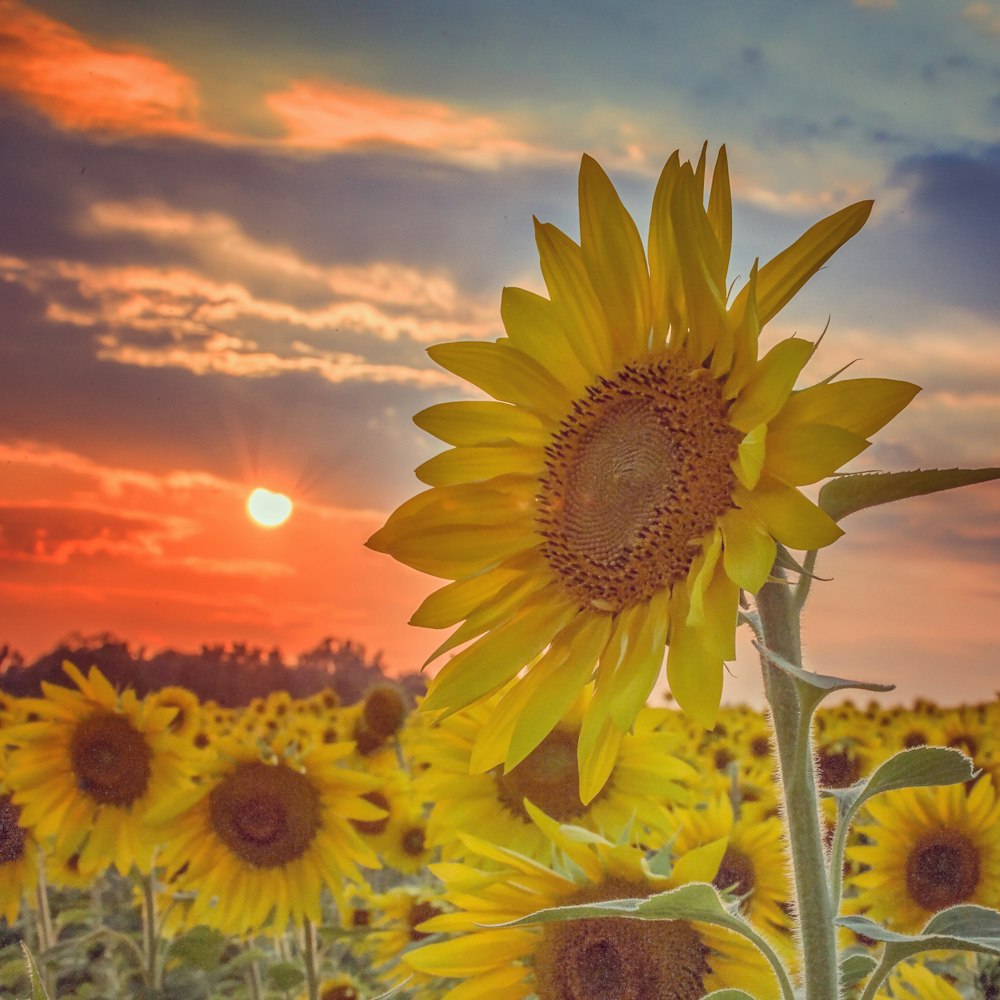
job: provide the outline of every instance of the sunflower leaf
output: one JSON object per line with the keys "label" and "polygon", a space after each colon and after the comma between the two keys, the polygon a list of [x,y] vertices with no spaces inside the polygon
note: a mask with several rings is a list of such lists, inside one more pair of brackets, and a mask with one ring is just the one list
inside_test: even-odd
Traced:
{"label": "sunflower leaf", "polygon": [[886,947],[881,965],[885,968],[922,951],[945,949],[977,952],[1000,956],[1000,911],[971,904],[962,904],[945,909],[934,915],[919,934],[904,934],[890,930],[866,917],[854,915],[837,917],[836,923],[866,937],[885,943]]}
{"label": "sunflower leaf", "polygon": [[893,690],[896,685],[850,680],[804,670],[755,640],[751,640],[754,646],[762,656],[775,666],[798,681],[807,685],[822,696],[826,694],[845,689],[857,689],[878,692],[887,692]]}
{"label": "sunflower leaf", "polygon": [[993,480],[1000,478],[1000,468],[979,469],[917,470],[890,473],[874,472],[853,473],[837,476],[825,484],[819,492],[818,505],[836,521],[860,510],[908,498]]}
{"label": "sunflower leaf", "polygon": [[26,946],[22,940],[21,945],[28,972],[28,976],[31,986],[31,1000],[50,1000],[49,995],[41,979],[38,968],[27,946]]}
{"label": "sunflower leaf", "polygon": [[849,818],[869,799],[883,792],[903,788],[958,784],[971,780],[977,773],[971,759],[958,749],[934,746],[920,746],[902,750],[883,763],[867,778],[847,788],[824,790],[827,794],[837,799],[839,810]]}
{"label": "sunflower leaf", "polygon": [[871,954],[860,952],[845,957],[840,965],[840,975],[841,983],[844,988],[849,988],[867,978],[879,963]]}
{"label": "sunflower leaf", "polygon": [[728,988],[714,991],[704,996],[702,1000],[758,1000],[755,996],[738,989]]}

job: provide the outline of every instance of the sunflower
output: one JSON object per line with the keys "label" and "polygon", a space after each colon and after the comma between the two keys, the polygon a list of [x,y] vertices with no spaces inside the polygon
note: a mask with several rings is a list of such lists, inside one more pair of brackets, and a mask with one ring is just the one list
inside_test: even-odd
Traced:
{"label": "sunflower", "polygon": [[383,812],[361,796],[375,787],[376,779],[342,767],[339,762],[352,751],[349,742],[304,748],[234,740],[220,747],[217,762],[207,767],[196,788],[165,800],[151,819],[172,822],[175,832],[160,856],[172,890],[197,892],[188,914],[190,924],[204,923],[233,934],[247,934],[266,925],[281,934],[290,920],[300,926],[306,917],[317,925],[321,920],[320,898],[325,884],[340,902],[351,883],[361,879],[357,864],[379,868],[378,858],[351,826],[351,821],[377,820]]}
{"label": "sunflower", "polygon": [[870,821],[858,825],[857,832],[865,842],[847,848],[847,857],[865,868],[847,882],[857,895],[845,900],[845,909],[864,914],[904,934],[919,932],[936,912],[956,904],[969,903],[995,908],[1000,904],[1000,842],[996,833],[1000,819],[1000,798],[990,778],[982,777],[968,791],[963,784],[941,787],[894,790],[877,797],[865,805]]}
{"label": "sunflower", "polygon": [[428,597],[412,617],[415,625],[441,628],[462,623],[431,658],[473,639],[433,680],[425,707],[455,709],[499,689],[530,663],[528,673],[511,693],[537,746],[593,676],[598,686],[580,741],[582,786],[588,799],[599,791],[609,759],[597,753],[627,730],[660,675],[665,653],[669,685],[679,706],[709,728],[720,703],[724,660],[733,659],[739,590],[757,593],[772,570],[777,544],[811,550],[834,542],[842,530],[797,487],[818,482],[868,447],[867,438],[903,408],[918,390],[911,384],[879,379],[830,380],[796,393],[792,387],[817,345],[801,338],[785,339],[758,359],[759,330],[867,219],[872,203],[859,202],[820,222],[768,264],[750,269],[749,280],[727,307],[732,207],[724,147],[718,156],[706,210],[704,202],[705,151],[696,168],[672,155],[654,193],[647,257],[637,228],[599,164],[585,155],[579,172],[581,243],[548,224],[537,224],[536,235],[548,299],[517,288],[505,288],[500,309],[507,336],[495,342],[458,342],[429,348],[433,361],[494,397],[437,404],[415,416],[416,424],[452,447],[419,467],[416,475],[431,488],[403,504],[367,544],[421,571],[452,581]]}
{"label": "sunflower", "polygon": [[727,838],[727,848],[712,882],[720,892],[728,891],[738,898],[740,911],[745,918],[766,935],[789,951],[791,942],[791,923],[787,911],[792,895],[788,874],[782,823],[776,816],[761,818],[757,810],[735,814],[730,799],[720,794],[704,804],[702,808],[686,810],[673,846],[683,853],[701,844],[710,843],[721,837]]}
{"label": "sunflower", "polygon": [[479,757],[476,752],[477,738],[489,723],[498,696],[455,713],[424,733],[421,743],[412,749],[417,761],[428,765],[415,780],[415,788],[424,800],[433,804],[427,829],[432,843],[442,845],[444,857],[460,857],[466,852],[461,834],[468,833],[499,844],[543,862],[548,860],[554,845],[532,820],[524,804],[526,799],[553,818],[592,830],[614,840],[627,833],[637,842],[654,829],[660,831],[660,841],[674,825],[668,806],[690,802],[689,786],[696,782],[699,773],[676,754],[681,748],[678,732],[659,728],[666,711],[644,708],[620,744],[605,785],[592,800],[584,804],[579,793],[577,749],[581,725],[593,693],[587,687],[542,742],[513,767],[505,771],[500,760]]}
{"label": "sunflower", "polygon": [[399,956],[416,943],[425,941],[430,935],[421,928],[426,921],[443,913],[448,908],[442,901],[440,891],[410,886],[400,886],[383,893],[374,895],[371,902],[374,918],[366,944],[371,962],[384,978],[386,987],[398,986],[405,982],[407,992],[420,1000],[439,1000],[436,977],[399,964]]}
{"label": "sunflower", "polygon": [[897,965],[886,983],[877,995],[877,1000],[964,1000],[962,993],[943,977],[935,973],[924,964],[921,961]]}
{"label": "sunflower", "polygon": [[44,698],[24,699],[24,710],[36,719],[10,728],[5,733],[6,742],[14,746],[9,759],[7,781],[13,802],[21,808],[20,820],[61,862],[77,854],[80,871],[96,871],[110,865],[126,875],[133,865],[148,873],[157,841],[145,824],[146,812],[170,792],[187,786],[189,766],[183,743],[169,731],[176,709],[141,702],[131,689],[119,694],[95,666],[86,677],[69,661],[62,665],[78,690],[42,682]]}
{"label": "sunflower", "polygon": [[38,875],[38,846],[32,833],[21,824],[19,807],[13,803],[10,796],[0,791],[0,915],[10,926],[15,922],[21,907],[22,896],[34,889]]}
{"label": "sunflower", "polygon": [[693,881],[712,881],[725,849],[725,839],[676,858],[670,877],[653,873],[641,849],[613,843],[573,827],[561,826],[531,807],[532,818],[560,850],[564,871],[549,868],[507,849],[472,839],[476,852],[500,865],[499,871],[486,871],[467,864],[444,864],[431,867],[448,886],[444,897],[458,909],[417,925],[422,932],[459,932],[457,939],[433,942],[403,954],[404,963],[423,973],[467,980],[444,993],[441,1000],[465,1000],[487,996],[494,1000],[558,1000],[614,997],[618,1000],[694,1000],[713,990],[730,987],[747,989],[763,1000],[778,996],[778,984],[760,953],[743,938],[709,925],[680,921],[642,921],[620,918],[589,919],[513,928],[494,926],[549,907],[624,898],[644,897]]}

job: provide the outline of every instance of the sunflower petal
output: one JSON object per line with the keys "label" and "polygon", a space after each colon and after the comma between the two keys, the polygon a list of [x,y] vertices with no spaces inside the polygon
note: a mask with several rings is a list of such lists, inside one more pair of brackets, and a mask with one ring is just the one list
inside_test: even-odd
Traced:
{"label": "sunflower petal", "polygon": [[801,371],[813,353],[815,345],[811,342],[796,338],[789,338],[776,344],[758,363],[744,388],[731,407],[728,418],[731,425],[746,433],[761,424],[770,421],[784,406]]}
{"label": "sunflower petal", "polygon": [[548,440],[550,433],[538,416],[521,407],[494,400],[458,400],[435,404],[417,413],[412,419],[418,427],[450,445],[478,445],[517,444],[529,446],[543,446]]}
{"label": "sunflower petal", "polygon": [[[870,214],[873,202],[863,201],[842,209],[813,226],[793,244],[760,268],[758,279],[758,308],[761,326],[765,324],[779,312],[805,283],[836,251],[862,228]],[[747,289],[743,289],[734,304],[734,308],[741,305],[740,299]]]}
{"label": "sunflower petal", "polygon": [[842,428],[863,438],[868,438],[896,416],[920,392],[920,387],[905,381],[875,378],[859,378],[819,384],[793,393],[772,423],[772,428],[783,429],[793,423],[826,424]]}
{"label": "sunflower petal", "polygon": [[592,157],[583,155],[579,177],[579,198],[582,256],[589,278],[606,315],[617,342],[617,355],[624,361],[645,348],[650,325],[649,276],[641,238],[633,220],[625,208],[607,175]]}
{"label": "sunflower petal", "polygon": [[865,438],[836,426],[817,424],[796,424],[771,432],[767,435],[765,468],[768,474],[791,486],[813,484],[828,476],[865,450],[870,444]]}
{"label": "sunflower petal", "polygon": [[702,640],[701,630],[687,626],[675,620],[672,624],[667,663],[667,677],[671,693],[679,706],[696,724],[708,729],[713,728],[721,699],[723,676],[723,659],[708,650]]}
{"label": "sunflower petal", "polygon": [[795,488],[765,477],[753,492],[737,487],[733,497],[737,504],[757,518],[777,541],[794,549],[811,550],[829,545],[845,532],[822,510]]}
{"label": "sunflower petal", "polygon": [[724,542],[723,553],[723,565],[730,579],[740,587],[755,595],[766,581],[773,566],[776,553],[776,542],[758,521],[741,508],[733,508],[722,516],[720,524]]}

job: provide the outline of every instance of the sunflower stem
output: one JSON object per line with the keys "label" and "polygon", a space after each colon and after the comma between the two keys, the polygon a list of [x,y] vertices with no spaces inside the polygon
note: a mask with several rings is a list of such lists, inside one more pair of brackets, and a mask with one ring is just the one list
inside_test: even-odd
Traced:
{"label": "sunflower stem", "polygon": [[303,924],[304,948],[304,958],[308,995],[308,1000],[319,1000],[319,982],[317,955],[317,947],[315,928],[309,918],[305,916]]}
{"label": "sunflower stem", "polygon": [[159,953],[160,931],[156,908],[154,877],[152,874],[141,876],[143,894],[143,933],[145,976],[147,986],[156,993],[160,992],[161,984]]}
{"label": "sunflower stem", "polygon": [[[840,995],[834,915],[827,885],[827,862],[822,838],[811,729],[813,704],[804,704],[794,679],[762,656],[762,673],[774,731],[782,787],[785,821],[791,855],[798,916],[798,927],[806,1000],[838,1000]],[[765,584],[756,601],[767,648],[794,664],[801,665],[800,608],[793,591],[783,581]],[[774,577],[783,577],[782,571],[775,566]]]}
{"label": "sunflower stem", "polygon": [[38,940],[38,969],[43,987],[50,997],[53,993],[52,973],[48,963],[48,953],[54,944],[55,940],[50,908],[44,857],[40,851],[38,855],[36,890],[36,928]]}

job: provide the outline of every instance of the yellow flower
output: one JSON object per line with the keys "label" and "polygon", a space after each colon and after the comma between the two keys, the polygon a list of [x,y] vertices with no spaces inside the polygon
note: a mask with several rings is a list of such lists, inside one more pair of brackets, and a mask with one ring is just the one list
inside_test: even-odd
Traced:
{"label": "yellow flower", "polygon": [[588,804],[581,801],[576,751],[581,723],[592,695],[588,687],[540,744],[513,768],[504,773],[499,761],[475,757],[476,736],[487,726],[496,698],[462,709],[422,733],[411,749],[416,761],[427,765],[415,779],[414,786],[424,800],[433,804],[427,830],[432,842],[441,845],[446,859],[464,855],[463,834],[472,834],[546,863],[554,846],[526,811],[525,799],[556,820],[592,830],[614,841],[627,833],[635,844],[657,829],[661,840],[676,826],[666,806],[689,802],[688,786],[695,784],[699,772],[675,754],[684,747],[675,728],[657,728],[668,713],[645,707],[639,714],[632,731],[623,739],[606,784]]}
{"label": "yellow flower", "polygon": [[157,841],[145,824],[147,812],[167,794],[187,783],[189,765],[182,751],[185,745],[169,731],[175,709],[140,702],[132,689],[119,694],[95,666],[85,678],[71,662],[62,664],[78,691],[43,682],[43,699],[24,699],[23,709],[36,718],[6,730],[5,739],[15,747],[9,758],[6,782],[21,813],[20,823],[30,828],[41,843],[49,842],[56,859],[65,862],[76,854],[79,871],[90,872],[112,865],[125,875],[133,865],[148,873]]}
{"label": "yellow flower", "polygon": [[751,267],[748,282],[727,306],[732,204],[724,149],[714,170],[707,210],[703,206],[704,156],[696,168],[671,156],[654,194],[647,259],[637,228],[599,164],[585,155],[580,170],[581,244],[549,225],[538,224],[536,234],[548,299],[517,288],[505,289],[500,309],[507,336],[495,342],[458,342],[429,348],[433,360],[494,398],[440,403],[416,415],[416,423],[452,447],[416,470],[429,489],[402,505],[367,543],[420,570],[453,581],[427,598],[411,619],[415,625],[442,628],[462,623],[434,656],[474,639],[434,678],[425,707],[456,709],[498,690],[531,663],[496,713],[520,715],[522,756],[541,742],[584,684],[596,676],[597,692],[581,734],[581,784],[588,799],[602,786],[616,742],[629,727],[659,677],[667,648],[667,678],[678,705],[709,727],[720,702],[724,660],[733,659],[739,590],[756,593],[768,579],[777,544],[811,550],[834,542],[841,529],[797,487],[818,482],[866,449],[869,437],[904,407],[918,390],[911,384],[879,379],[828,381],[796,393],[792,389],[816,344],[786,338],[758,359],[759,330],[867,219],[870,201],[847,207],[818,224],[766,265]]}
{"label": "yellow flower", "polygon": [[0,916],[10,925],[14,924],[20,910],[22,897],[34,888],[38,875],[38,849],[34,836],[20,822],[20,811],[7,794],[0,792]]}
{"label": "yellow flower", "polygon": [[919,961],[914,963],[901,964],[895,968],[888,981],[877,995],[877,1000],[963,1000],[963,995],[941,976],[936,974]]}
{"label": "yellow flower", "polygon": [[172,822],[174,833],[160,856],[172,891],[197,891],[187,916],[190,924],[204,923],[233,934],[247,934],[266,925],[281,934],[290,920],[300,926],[306,917],[316,924],[321,923],[320,894],[325,885],[341,903],[351,881],[361,880],[357,864],[378,868],[378,859],[351,826],[351,821],[378,820],[383,811],[362,798],[378,781],[338,764],[352,749],[348,742],[309,747],[298,753],[293,746],[261,748],[261,744],[235,740],[221,748],[214,766],[207,765],[196,788],[164,801],[151,819]]}
{"label": "yellow flower", "polygon": [[440,864],[431,868],[448,886],[444,898],[458,909],[418,925],[423,932],[458,932],[457,938],[427,944],[402,956],[405,963],[420,972],[466,980],[441,995],[443,1000],[521,1000],[530,996],[542,1000],[617,998],[624,1000],[694,1000],[717,988],[742,988],[765,1000],[778,997],[777,981],[760,953],[743,938],[710,925],[679,920],[644,921],[621,918],[599,918],[517,927],[496,926],[545,908],[622,898],[646,897],[694,881],[712,881],[726,846],[724,839],[676,858],[670,877],[652,872],[641,849],[614,844],[594,834],[558,824],[531,807],[531,815],[565,857],[565,874],[509,850],[470,838],[476,852],[501,866],[498,871],[486,871],[467,864]]}
{"label": "yellow flower", "polygon": [[964,785],[896,790],[874,798],[865,807],[871,820],[856,827],[865,843],[847,848],[847,857],[865,868],[847,882],[857,894],[845,900],[845,909],[862,913],[902,933],[918,933],[935,913],[950,906],[967,903],[996,908],[1000,903],[1000,840],[996,837],[1000,818],[1000,798],[991,780],[984,776],[968,791]]}

